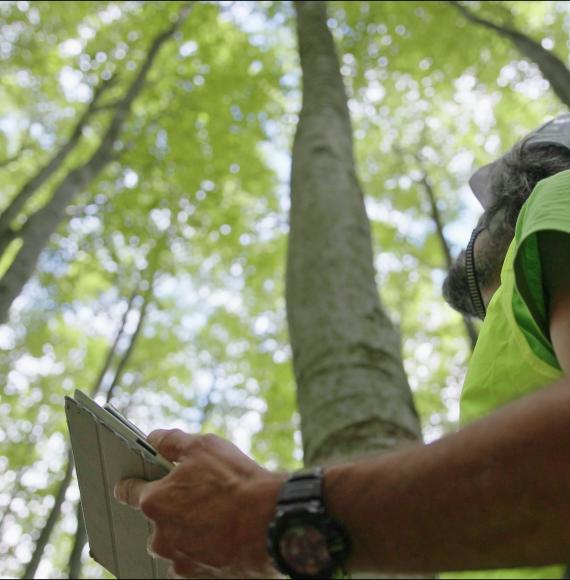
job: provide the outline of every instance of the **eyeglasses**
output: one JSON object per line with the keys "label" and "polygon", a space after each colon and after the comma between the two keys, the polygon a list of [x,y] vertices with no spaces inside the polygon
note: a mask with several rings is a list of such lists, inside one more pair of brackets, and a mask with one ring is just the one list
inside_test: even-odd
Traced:
{"label": "eyeglasses", "polygon": [[474,248],[475,242],[478,236],[486,227],[482,226],[475,229],[472,234],[466,250],[465,259],[467,282],[471,301],[476,315],[482,320],[484,320],[486,315],[486,310],[477,279],[474,255]]}

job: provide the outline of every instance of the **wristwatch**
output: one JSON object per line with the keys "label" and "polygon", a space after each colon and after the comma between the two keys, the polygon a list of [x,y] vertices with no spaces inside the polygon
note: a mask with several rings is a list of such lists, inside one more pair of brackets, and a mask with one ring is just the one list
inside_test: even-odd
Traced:
{"label": "wristwatch", "polygon": [[267,540],[269,554],[278,570],[294,579],[308,579],[347,578],[344,566],[350,547],[348,534],[341,524],[327,515],[323,501],[323,479],[324,471],[322,467],[312,469],[302,470],[291,475],[281,488],[278,498],[275,519],[269,524]]}

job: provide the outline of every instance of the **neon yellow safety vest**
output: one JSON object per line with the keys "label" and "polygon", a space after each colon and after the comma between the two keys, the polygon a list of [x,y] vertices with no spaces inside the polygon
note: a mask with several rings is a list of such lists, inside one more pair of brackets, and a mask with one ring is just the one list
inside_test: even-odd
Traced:
{"label": "neon yellow safety vest", "polygon": [[[539,182],[523,206],[518,217],[514,239],[506,255],[501,274],[501,284],[492,299],[470,362],[461,397],[461,427],[488,415],[499,407],[547,386],[562,378],[563,374],[549,339],[548,322],[542,283],[542,272],[537,233],[546,230],[556,230],[570,234],[570,171],[564,171]],[[557,566],[450,574],[444,574],[448,578],[562,578],[566,565]]]}

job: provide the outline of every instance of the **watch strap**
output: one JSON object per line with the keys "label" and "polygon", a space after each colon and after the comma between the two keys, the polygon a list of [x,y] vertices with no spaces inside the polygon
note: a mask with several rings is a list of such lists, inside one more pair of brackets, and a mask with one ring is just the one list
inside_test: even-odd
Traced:
{"label": "watch strap", "polygon": [[315,524],[327,534],[329,547],[330,555],[335,564],[326,574],[326,578],[343,579],[350,578],[344,567],[347,552],[350,548],[350,540],[342,526],[327,515],[323,499],[324,467],[302,469],[290,475],[281,487],[278,496],[276,514],[275,518],[268,528],[268,551],[277,568],[292,578],[320,578],[325,576],[308,575],[292,570],[289,564],[281,556],[279,545],[279,529],[283,522],[292,517],[296,524],[303,521],[306,516],[309,527]]}
{"label": "watch strap", "polygon": [[322,501],[323,491],[323,479],[324,471],[322,467],[308,469],[303,469],[292,474],[287,481],[281,488],[278,497],[278,506],[300,502],[315,501],[315,500]]}

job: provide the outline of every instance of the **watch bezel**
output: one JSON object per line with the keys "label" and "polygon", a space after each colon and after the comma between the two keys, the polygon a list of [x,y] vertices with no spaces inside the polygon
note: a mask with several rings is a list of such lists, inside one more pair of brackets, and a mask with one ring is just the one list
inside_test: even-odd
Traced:
{"label": "watch bezel", "polygon": [[[320,578],[332,578],[342,566],[349,550],[349,537],[340,523],[325,514],[323,509],[318,506],[304,505],[282,507],[278,509],[277,518],[269,525],[268,544],[268,551],[275,565],[279,571],[296,579],[305,580]],[[293,526],[309,526],[318,529],[324,536],[330,560],[330,564],[315,574],[307,574],[296,571],[285,559],[281,553],[279,543],[285,532]]]}

